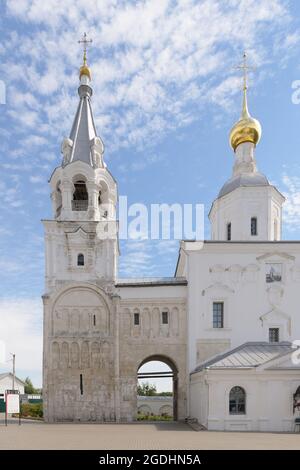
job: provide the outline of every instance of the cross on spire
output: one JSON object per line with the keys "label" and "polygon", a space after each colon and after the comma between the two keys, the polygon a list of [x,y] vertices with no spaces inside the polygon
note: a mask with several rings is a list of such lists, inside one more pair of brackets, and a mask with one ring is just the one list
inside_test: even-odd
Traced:
{"label": "cross on spire", "polygon": [[87,46],[93,42],[92,39],[87,40],[87,35],[85,31],[82,38],[82,39],[78,41],[78,43],[83,44],[83,50],[84,54],[83,55],[83,60],[85,66],[86,64],[86,58]]}
{"label": "cross on spire", "polygon": [[255,67],[249,66],[247,60],[247,54],[248,53],[244,52],[243,57],[243,63],[236,67],[236,68],[243,71],[243,89],[245,92],[248,88],[248,72],[251,70],[255,70]]}

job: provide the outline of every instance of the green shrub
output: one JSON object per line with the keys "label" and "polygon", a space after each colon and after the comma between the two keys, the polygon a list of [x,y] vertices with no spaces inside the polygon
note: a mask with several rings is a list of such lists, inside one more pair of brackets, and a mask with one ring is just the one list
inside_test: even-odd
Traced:
{"label": "green shrub", "polygon": [[43,416],[43,404],[41,403],[24,403],[22,404],[21,405],[21,417],[27,417],[38,418],[42,418]]}

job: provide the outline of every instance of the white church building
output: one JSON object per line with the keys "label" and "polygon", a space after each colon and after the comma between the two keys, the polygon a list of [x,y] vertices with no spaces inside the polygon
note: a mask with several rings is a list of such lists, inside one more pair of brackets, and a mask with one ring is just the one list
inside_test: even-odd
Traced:
{"label": "white church building", "polygon": [[91,73],[84,54],[84,62],[80,70],[79,103],[69,138],[64,139],[62,144],[63,162],[54,171],[50,179],[53,219],[43,221],[45,232],[46,270],[44,302],[44,345],[43,366],[44,414],[47,421],[102,422],[107,421],[126,422],[135,420],[137,415],[137,370],[151,359],[165,362],[173,372],[173,419],[197,419],[200,424],[211,430],[293,431],[296,416],[300,408],[300,354],[292,343],[300,338],[300,241],[281,241],[283,196],[256,167],[255,150],[261,135],[260,123],[250,116],[247,105],[247,88],[245,84],[241,117],[231,130],[230,142],[234,152],[233,174],[221,189],[210,210],[211,240],[181,242],[175,275],[171,278],[118,279],[118,238],[102,234],[118,232],[117,209],[117,184],[104,162],[104,145],[95,128],[91,104]]}

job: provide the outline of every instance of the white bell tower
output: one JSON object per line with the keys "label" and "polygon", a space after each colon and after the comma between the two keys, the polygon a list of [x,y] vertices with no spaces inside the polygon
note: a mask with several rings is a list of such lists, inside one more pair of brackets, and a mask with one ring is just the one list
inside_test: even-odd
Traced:
{"label": "white bell tower", "polygon": [[55,169],[50,179],[53,214],[53,220],[44,220],[46,244],[46,293],[65,282],[76,281],[92,282],[99,285],[105,285],[114,283],[117,270],[118,247],[117,236],[116,206],[117,200],[117,185],[103,160],[104,146],[101,138],[97,135],[91,105],[92,89],[90,85],[91,73],[86,61],[86,51],[85,49],[83,64],[80,70],[79,103],[69,138],[65,138],[62,143],[63,160],[61,166]]}

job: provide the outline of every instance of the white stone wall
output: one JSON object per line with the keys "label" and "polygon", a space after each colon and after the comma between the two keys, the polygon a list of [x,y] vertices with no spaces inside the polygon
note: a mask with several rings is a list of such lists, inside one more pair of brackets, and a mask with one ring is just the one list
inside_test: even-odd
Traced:
{"label": "white stone wall", "polygon": [[[271,371],[272,370],[259,371],[249,370],[232,370],[220,371],[210,370],[203,371],[192,375],[190,387],[192,405],[190,414],[210,430],[241,431],[256,431],[293,432],[295,416],[293,409],[293,396],[300,384],[299,370]],[[246,393],[246,413],[239,415],[229,415],[229,392],[235,386],[243,387]],[[209,400],[206,398],[209,393]]]}
{"label": "white stone wall", "polygon": [[[45,230],[45,244],[46,264],[45,268],[46,292],[50,292],[58,286],[66,282],[79,281],[77,282],[110,283],[116,278],[118,245],[116,240],[100,240],[97,234],[100,225],[107,225],[116,226],[116,221],[104,222],[71,222],[43,221]],[[77,266],[77,258],[79,254],[84,254],[84,266]]]}
{"label": "white stone wall", "polygon": [[[179,418],[183,419],[186,415],[186,405],[187,387],[185,286],[129,287],[109,290],[97,287],[91,283],[75,283],[63,283],[63,287],[44,297],[44,399],[45,417],[47,421],[131,421],[137,418],[137,372],[142,362],[154,357],[165,360],[174,367],[176,378],[176,400]],[[169,321],[167,325],[162,324],[161,311],[169,311]],[[140,312],[140,325],[135,326],[133,319],[136,311]],[[82,375],[83,394],[80,387],[80,377]],[[144,290],[144,298],[141,298],[141,290]]]}
{"label": "white stone wall", "polygon": [[[300,317],[297,309],[300,284],[300,243],[220,243],[202,243],[184,242],[177,275],[181,275],[182,269],[188,269],[187,275],[188,283],[188,340],[189,370],[191,371],[209,356],[240,345],[249,341],[269,341],[269,328],[275,327],[280,329],[280,341],[291,341],[300,339]],[[282,282],[266,283],[266,266],[270,263],[278,263],[282,265]],[[224,328],[213,328],[213,309],[212,305],[214,301],[224,301]]]}
{"label": "white stone wall", "polygon": [[171,417],[173,416],[173,397],[163,396],[137,396],[137,408],[138,412],[148,415],[161,415],[165,414]]}

